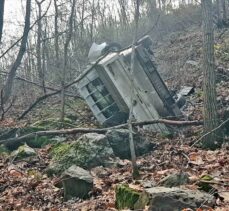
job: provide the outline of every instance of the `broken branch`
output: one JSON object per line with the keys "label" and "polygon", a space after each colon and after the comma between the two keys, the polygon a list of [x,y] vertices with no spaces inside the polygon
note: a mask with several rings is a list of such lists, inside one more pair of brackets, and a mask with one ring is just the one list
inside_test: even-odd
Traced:
{"label": "broken branch", "polygon": [[[81,133],[100,133],[104,134],[105,133],[109,130],[114,129],[127,128],[128,124],[126,123],[124,124],[119,125],[112,127],[104,128],[98,129],[100,128],[74,128],[70,129],[58,130],[40,131],[36,132],[24,135],[24,136],[2,140],[1,139],[0,144],[5,144],[10,143],[21,142],[40,136],[44,136],[63,135]],[[180,121],[161,119],[157,119],[159,120],[153,120],[138,122],[132,122],[133,126],[141,126],[145,125],[162,123],[163,124],[178,126],[186,126],[197,125],[201,125],[204,123],[201,121]]]}

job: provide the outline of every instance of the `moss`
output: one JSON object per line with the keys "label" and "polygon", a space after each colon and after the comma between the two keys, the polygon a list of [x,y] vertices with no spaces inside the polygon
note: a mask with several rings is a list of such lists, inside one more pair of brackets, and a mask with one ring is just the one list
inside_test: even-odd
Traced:
{"label": "moss", "polygon": [[70,147],[70,144],[64,143],[61,143],[57,144],[54,146],[53,147],[51,150],[51,156],[52,156],[54,160],[61,160],[65,154],[69,151]]}
{"label": "moss", "polygon": [[200,181],[196,184],[200,187],[197,189],[207,192],[209,192],[215,189],[210,183],[207,182],[212,181],[215,179],[209,175],[203,175],[200,179]]}
{"label": "moss", "polygon": [[30,147],[37,148],[41,148],[49,144],[54,143],[56,142],[52,140],[51,141],[50,137],[44,136],[40,136],[42,137],[38,137],[27,141],[26,142]]}
{"label": "moss", "polygon": [[139,198],[140,198],[141,192],[138,192],[135,190],[128,187],[130,186],[126,185],[120,185],[116,186],[116,191],[115,189],[116,194],[116,198],[115,205],[118,210],[125,209],[134,209],[134,205],[138,202]]}

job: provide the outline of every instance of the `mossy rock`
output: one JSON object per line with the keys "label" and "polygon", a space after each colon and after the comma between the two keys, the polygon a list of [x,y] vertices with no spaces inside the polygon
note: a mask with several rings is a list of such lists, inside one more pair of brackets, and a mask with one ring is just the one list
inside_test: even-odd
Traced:
{"label": "mossy rock", "polygon": [[82,135],[79,139],[75,141],[70,144],[60,144],[53,148],[52,152],[51,150],[52,161],[47,170],[48,175],[56,174],[58,175],[71,166],[76,165],[82,168],[86,169],[90,169],[96,166],[105,165],[109,161],[110,157],[114,157],[113,151],[109,144],[109,143],[105,135],[93,133]]}
{"label": "mossy rock", "polygon": [[20,160],[21,159],[33,156],[36,156],[36,151],[32,148],[30,147],[26,144],[25,144],[21,146],[16,150],[11,153],[11,157],[14,159]]}
{"label": "mossy rock", "polygon": [[143,192],[130,188],[128,185],[124,184],[122,185],[120,185],[116,186],[115,192],[116,198],[115,205],[118,210],[127,209],[135,210],[136,209],[144,209],[144,208],[149,202],[149,198],[147,194]]}

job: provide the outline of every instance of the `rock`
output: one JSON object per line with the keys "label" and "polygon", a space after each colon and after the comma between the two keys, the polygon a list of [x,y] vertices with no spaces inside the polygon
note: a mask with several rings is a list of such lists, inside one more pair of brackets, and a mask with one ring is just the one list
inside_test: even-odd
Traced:
{"label": "rock", "polygon": [[[106,134],[107,137],[111,147],[112,147],[113,150],[115,155],[116,156],[122,159],[129,159],[131,158],[129,146],[129,131],[126,129],[118,129],[116,130],[109,130]],[[134,134],[134,139],[136,150],[136,155],[139,156],[149,152],[153,150],[156,146],[155,144],[151,143],[138,134]]]}
{"label": "rock", "polygon": [[187,184],[188,182],[189,184],[189,178],[188,174],[184,173],[179,173],[175,174],[169,175],[168,176],[162,179],[159,183],[161,186],[169,187],[171,187],[169,188],[174,187]]}
{"label": "rock", "polygon": [[63,150],[61,152],[61,156],[54,157],[48,169],[47,168],[47,172],[49,175],[56,174],[60,174],[66,169],[73,165],[77,165],[78,166],[86,169],[90,169],[97,166],[105,166],[114,155],[113,151],[109,144],[107,137],[105,135],[93,133],[87,133],[89,134],[82,135],[79,139],[75,141]]}
{"label": "rock", "polygon": [[214,197],[206,193],[203,193],[197,190],[191,190],[178,188],[176,187],[172,188],[162,187],[158,187],[148,188],[141,192],[130,188],[124,185],[116,187],[116,209],[132,209],[137,210],[144,209],[147,204],[149,206],[148,211],[179,211],[186,208],[190,208],[193,209],[198,208],[204,203],[205,206],[213,207],[214,203]]}
{"label": "rock", "polygon": [[64,199],[67,200],[74,198],[83,198],[83,199],[87,198],[89,193],[93,188],[93,179],[90,173],[87,171],[75,165],[73,165],[65,171],[62,175],[62,180],[64,191]]}
{"label": "rock", "polygon": [[11,157],[14,159],[20,159],[25,158],[36,155],[36,151],[32,148],[30,147],[26,144],[25,144],[21,146],[16,150],[11,153]]}
{"label": "rock", "polygon": [[204,203],[205,206],[210,206],[211,208],[214,204],[214,198],[212,195],[195,190],[183,189],[175,187],[174,188],[158,187],[154,187],[156,188],[152,188],[146,189],[146,191],[149,195],[150,201],[149,206],[149,210],[152,211],[177,211],[181,210],[185,208],[189,208],[193,209],[198,208]]}
{"label": "rock", "polygon": [[[120,185],[116,186],[115,192],[116,194],[116,198],[115,205],[118,210],[127,209],[125,208],[133,210],[135,209],[135,205],[138,201],[140,198],[142,194],[140,191],[135,190],[131,188],[128,187],[130,186],[123,184],[125,185]],[[144,202],[142,206],[144,207],[147,202],[145,204]]]}

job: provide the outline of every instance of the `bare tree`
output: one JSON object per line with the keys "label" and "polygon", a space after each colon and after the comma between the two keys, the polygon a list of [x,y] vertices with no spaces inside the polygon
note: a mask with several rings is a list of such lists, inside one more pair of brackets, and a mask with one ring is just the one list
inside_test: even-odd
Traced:
{"label": "bare tree", "polygon": [[55,48],[56,64],[58,68],[60,66],[58,65],[59,63],[59,39],[58,24],[58,20],[59,12],[57,2],[57,0],[54,0],[55,16],[54,28],[55,32]]}
{"label": "bare tree", "polygon": [[4,16],[4,6],[5,0],[0,0],[0,42],[1,44],[3,30]]}
{"label": "bare tree", "polygon": [[85,0],[83,0],[82,5],[81,19],[81,23],[80,38],[82,39],[83,38],[84,24],[85,9]]}
{"label": "bare tree", "polygon": [[119,4],[121,9],[121,22],[125,27],[128,23],[128,19],[126,10],[127,4],[126,0],[119,0]]}
{"label": "bare tree", "polygon": [[21,63],[23,56],[26,50],[26,48],[27,40],[30,29],[30,24],[31,6],[31,0],[27,0],[26,5],[26,9],[25,22],[23,36],[21,43],[21,45],[16,59],[11,68],[9,73],[5,84],[2,90],[1,91],[2,94],[0,95],[2,96],[1,101],[1,105],[3,106],[9,99],[11,95],[13,83],[14,79],[16,75],[16,72]]}
{"label": "bare tree", "polygon": [[73,21],[74,13],[76,2],[76,0],[73,0],[72,6],[71,9],[71,13],[69,19],[69,28],[68,32],[66,36],[66,41],[64,45],[64,63],[62,73],[61,85],[62,89],[61,98],[61,121],[65,120],[64,119],[65,111],[65,85],[66,73],[68,62],[68,50],[70,42],[72,37],[73,29]]}
{"label": "bare tree", "polygon": [[38,20],[37,37],[37,46],[36,50],[37,62],[37,67],[40,83],[42,84],[44,93],[46,93],[45,84],[44,73],[44,69],[42,68],[41,53],[41,43],[42,27],[41,17],[42,15],[42,3],[46,0],[42,0],[40,1],[36,0],[36,3],[38,7]]}
{"label": "bare tree", "polygon": [[[216,81],[215,70],[214,47],[214,40],[213,21],[213,17],[212,0],[201,0],[202,6],[203,29],[203,62],[204,84],[204,88],[203,86],[204,94],[204,132],[207,133],[213,130],[218,126],[217,106],[216,95]],[[213,149],[220,145],[216,132],[212,132],[205,137],[203,141],[203,145],[205,148],[209,148]]]}
{"label": "bare tree", "polygon": [[134,142],[133,136],[133,132],[132,123],[134,119],[133,109],[134,103],[134,87],[133,76],[134,72],[135,56],[135,45],[137,40],[138,26],[139,18],[139,14],[140,0],[136,0],[135,5],[135,31],[133,39],[132,47],[131,62],[131,91],[132,89],[131,98],[131,104],[129,114],[128,126],[129,128],[129,140],[130,148],[132,163],[133,172],[132,173],[134,179],[137,179],[139,176],[139,174],[136,162],[136,156]]}
{"label": "bare tree", "polygon": [[91,13],[91,20],[90,33],[91,39],[90,37],[91,43],[93,41],[94,33],[95,18],[95,0],[92,0]]}

